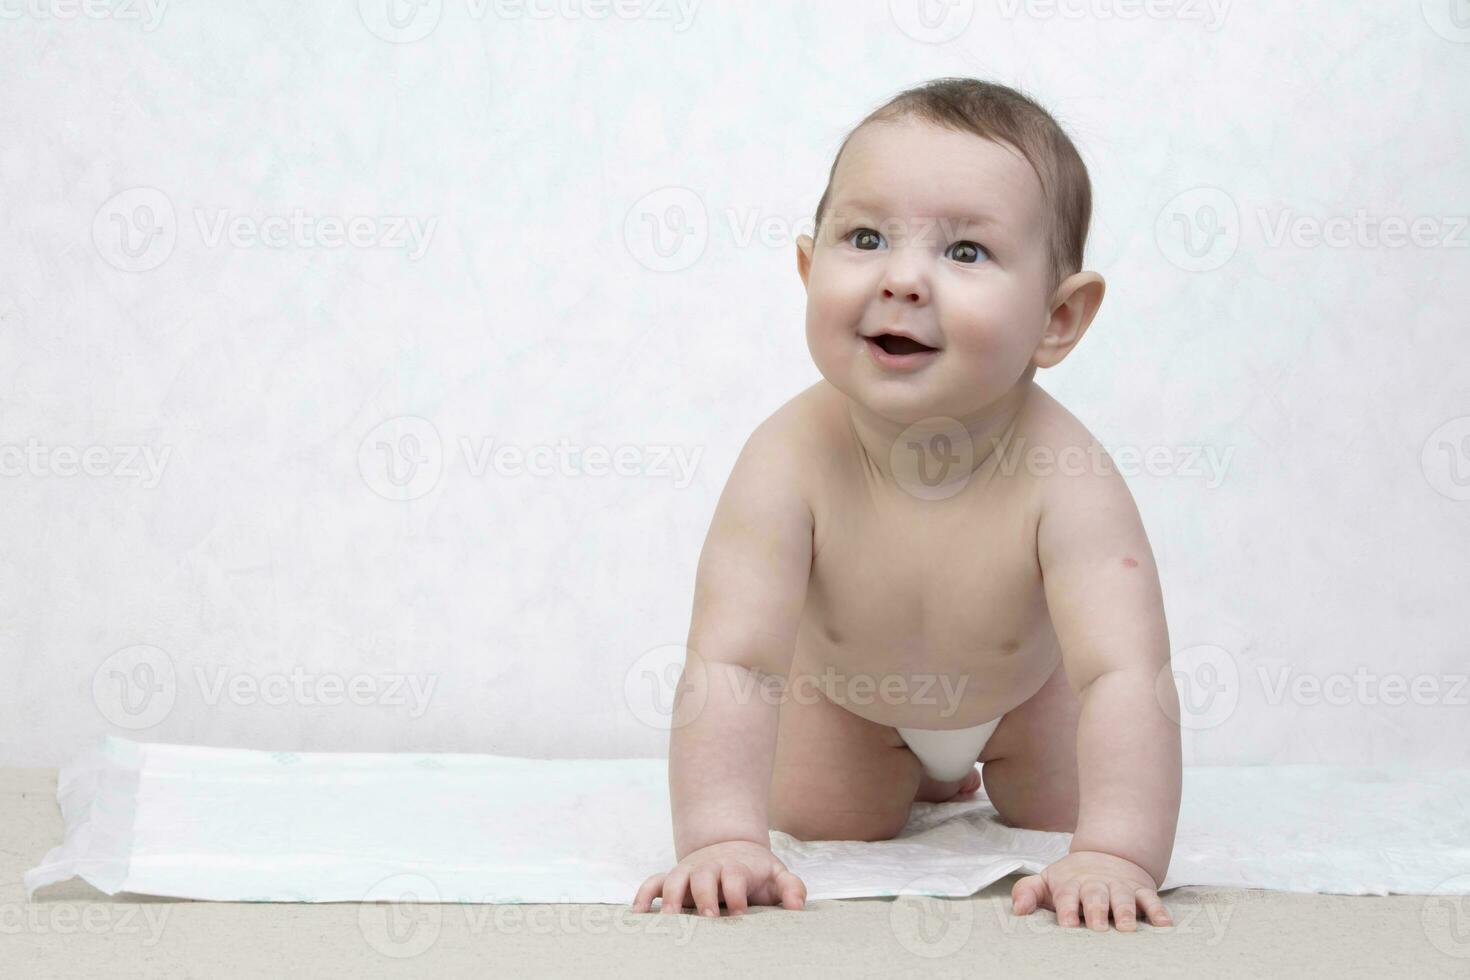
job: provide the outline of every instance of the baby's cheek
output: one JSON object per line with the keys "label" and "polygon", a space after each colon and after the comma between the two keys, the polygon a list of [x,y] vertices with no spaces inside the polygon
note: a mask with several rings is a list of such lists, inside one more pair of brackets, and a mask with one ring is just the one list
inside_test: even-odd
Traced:
{"label": "baby's cheek", "polygon": [[1029,362],[1032,351],[1025,334],[1020,328],[996,322],[967,324],[965,329],[953,332],[950,346],[969,373],[981,382],[998,384],[1011,382],[1023,372]]}
{"label": "baby's cheek", "polygon": [[843,366],[842,331],[840,318],[819,306],[809,304],[806,328],[807,347],[815,366],[824,377],[835,381],[834,373],[840,374]]}
{"label": "baby's cheek", "polygon": [[946,330],[946,334],[951,340],[951,347],[968,355],[990,361],[1009,359],[1024,343],[1022,332],[1002,321],[993,319],[973,320],[963,322]]}

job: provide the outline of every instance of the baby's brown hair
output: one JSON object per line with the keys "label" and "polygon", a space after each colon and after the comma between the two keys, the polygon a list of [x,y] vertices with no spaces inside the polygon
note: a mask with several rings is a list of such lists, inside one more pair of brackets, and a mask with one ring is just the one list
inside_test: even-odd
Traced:
{"label": "baby's brown hair", "polygon": [[818,236],[832,190],[832,181],[843,150],[854,133],[868,123],[914,117],[945,127],[1011,145],[1025,157],[1039,177],[1047,216],[1046,239],[1052,290],[1069,275],[1081,270],[1091,211],[1091,190],[1088,172],[1074,144],[1051,115],[1036,102],[1011,87],[971,78],[946,76],[903,91],[869,114],[845,137],[834,159],[827,184],[816,209],[814,237]]}

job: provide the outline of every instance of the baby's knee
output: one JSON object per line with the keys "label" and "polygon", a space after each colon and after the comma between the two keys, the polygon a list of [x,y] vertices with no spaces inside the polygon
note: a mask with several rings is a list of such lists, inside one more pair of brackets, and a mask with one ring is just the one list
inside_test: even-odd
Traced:
{"label": "baby's knee", "polygon": [[908,759],[893,759],[891,765],[841,774],[826,771],[823,778],[810,778],[814,775],[808,770],[806,779],[791,778],[797,773],[779,771],[773,783],[769,809],[771,827],[802,840],[843,840],[874,841],[891,839],[899,834],[907,822],[920,776],[919,765],[910,753]]}
{"label": "baby's knee", "polygon": [[1032,772],[1024,772],[1004,759],[985,763],[982,767],[982,782],[985,792],[1002,822],[1013,827],[1031,830],[1074,833],[1077,825],[1079,795],[1075,773],[1055,772],[1048,778]]}
{"label": "baby's knee", "polygon": [[878,841],[892,839],[900,833],[907,822],[909,805],[869,811],[843,810],[830,807],[811,806],[794,808],[778,808],[773,804],[771,811],[771,829],[782,831],[800,840],[837,840]]}

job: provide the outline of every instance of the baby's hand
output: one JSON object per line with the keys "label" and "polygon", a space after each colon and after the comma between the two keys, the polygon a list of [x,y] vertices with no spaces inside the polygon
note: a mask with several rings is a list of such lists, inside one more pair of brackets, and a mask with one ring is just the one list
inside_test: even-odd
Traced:
{"label": "baby's hand", "polygon": [[633,911],[651,912],[653,899],[662,893],[661,913],[681,913],[685,905],[686,890],[700,914],[718,917],[721,897],[732,915],[742,914],[749,904],[772,905],[779,903],[787,909],[803,908],[806,893],[805,884],[765,847],[750,841],[730,841],[713,844],[690,853],[669,873],[653,875],[642,884],[632,904]]}
{"label": "baby's hand", "polygon": [[1107,932],[1110,907],[1119,931],[1136,931],[1136,904],[1144,910],[1149,922],[1156,927],[1173,925],[1168,913],[1158,895],[1152,877],[1138,865],[1114,855],[1092,851],[1077,851],[1069,854],[1048,866],[1041,874],[1024,877],[1012,888],[1013,912],[1019,915],[1031,914],[1040,904],[1055,909],[1059,926],[1080,926],[1078,907],[1080,899],[1088,928]]}

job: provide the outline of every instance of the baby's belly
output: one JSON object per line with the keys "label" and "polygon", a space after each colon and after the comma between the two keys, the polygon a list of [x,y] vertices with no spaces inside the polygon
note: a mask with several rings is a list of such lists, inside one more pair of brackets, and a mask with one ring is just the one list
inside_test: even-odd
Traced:
{"label": "baby's belly", "polygon": [[[916,624],[910,620],[905,628],[887,629],[874,625],[871,604],[864,615],[849,617],[809,602],[800,627],[789,683],[820,692],[835,703],[868,720],[889,726],[940,730],[972,727],[999,717],[1026,701],[1042,687],[1060,660],[1059,645],[1042,601],[1038,615],[1024,616],[1025,610],[1010,609],[985,618],[972,609],[965,622]],[[1002,630],[974,629],[976,618],[1010,627]],[[901,614],[891,617],[896,623],[909,619]]]}

